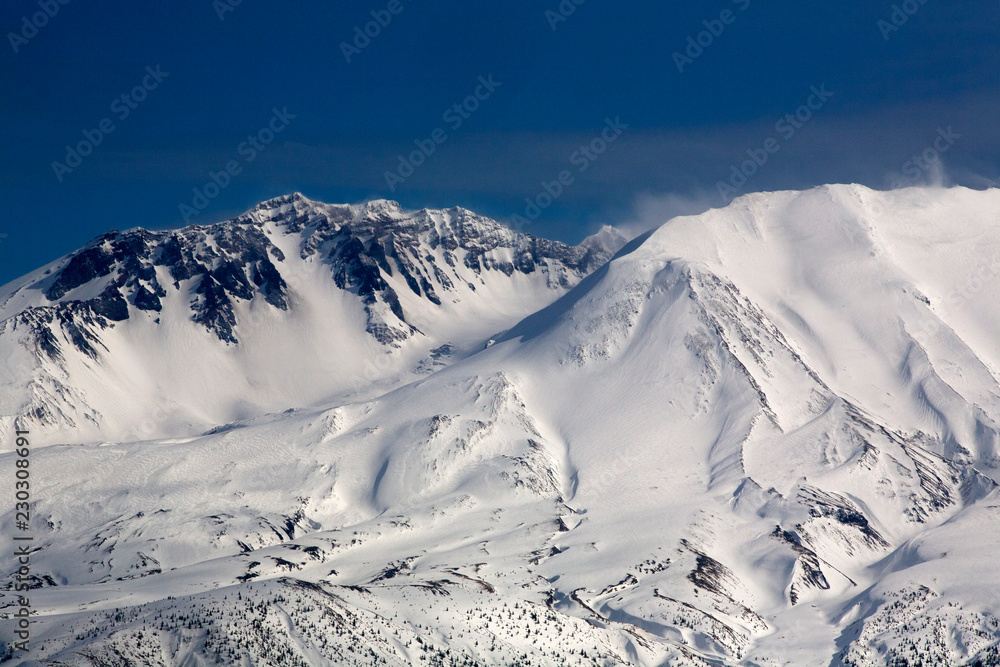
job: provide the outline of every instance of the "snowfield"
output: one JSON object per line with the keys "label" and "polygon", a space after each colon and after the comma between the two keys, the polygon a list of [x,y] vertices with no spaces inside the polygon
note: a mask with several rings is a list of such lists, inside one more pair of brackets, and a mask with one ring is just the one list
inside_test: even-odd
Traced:
{"label": "snowfield", "polygon": [[[674,220],[629,242],[609,227],[574,248],[521,234],[464,210],[406,212],[390,201],[334,207],[295,195],[266,202],[232,222],[171,232],[117,232],[8,286],[0,294],[0,404],[5,442],[16,426],[32,430],[32,650],[0,653],[5,665],[653,665],[752,666],[1000,665],[1000,190],[917,188],[888,192],[842,185],[743,196],[725,208]],[[16,559],[8,556],[0,632],[12,640]],[[1,491],[4,531],[13,532],[13,488]],[[5,447],[0,468],[12,472],[14,455]]]}

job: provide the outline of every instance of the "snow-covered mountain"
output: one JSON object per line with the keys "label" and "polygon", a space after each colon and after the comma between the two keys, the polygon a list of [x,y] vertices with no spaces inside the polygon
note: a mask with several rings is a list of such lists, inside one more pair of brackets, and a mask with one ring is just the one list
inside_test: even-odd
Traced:
{"label": "snow-covered mountain", "polygon": [[297,194],[264,202],[238,218],[219,224],[156,233],[142,229],[104,234],[79,251],[0,289],[0,354],[9,360],[7,375],[0,379],[4,415],[20,415],[65,442],[133,439],[197,433],[220,424],[394,384],[441,363],[442,358],[480,348],[484,338],[549,303],[610,258],[626,239],[609,227],[575,247],[516,232],[466,210],[404,212],[397,203],[382,200],[356,206],[323,205]]}
{"label": "snow-covered mountain", "polygon": [[[71,257],[10,287],[1,341],[40,313],[72,303],[71,325],[93,320],[96,357],[75,346],[72,326],[52,315],[65,402],[95,406],[103,385],[139,366],[149,382],[163,367],[236,355],[242,363],[196,397],[197,383],[160,384],[155,394],[116,387],[118,399],[189,405],[276,387],[287,413],[257,398],[242,418],[228,406],[214,429],[196,435],[189,422],[157,421],[170,435],[63,445],[65,432],[37,417],[32,465],[38,536],[33,554],[34,664],[54,665],[832,665],[1000,665],[1000,490],[1000,191],[925,188],[878,193],[858,186],[829,186],[808,191],[751,194],[703,215],[674,219],[621,247],[610,229],[576,249],[519,236],[462,211],[403,213],[385,201],[362,207],[328,207],[298,198],[271,201],[234,222],[155,237],[137,262],[120,259],[117,285],[129,317],[116,320],[99,311],[113,277],[80,282]],[[268,351],[325,364],[308,315],[327,302],[341,320],[328,335],[345,341],[342,379],[283,394],[280,373],[236,384]],[[161,263],[171,234],[184,235],[202,276],[167,282],[175,262]],[[155,315],[136,306],[140,287],[157,296],[144,261],[153,265],[163,308]],[[226,294],[236,322],[204,315],[215,284]],[[96,421],[94,433],[128,431],[125,407]],[[38,371],[13,365],[5,402]],[[378,376],[359,376],[370,353],[394,358]],[[251,287],[223,279],[236,256]],[[131,349],[154,355],[153,335],[168,343],[156,365]],[[90,246],[111,255],[126,232]],[[445,227],[453,231],[453,262],[445,252]],[[273,316],[248,320],[249,305]],[[456,229],[476,219],[475,237]]]}

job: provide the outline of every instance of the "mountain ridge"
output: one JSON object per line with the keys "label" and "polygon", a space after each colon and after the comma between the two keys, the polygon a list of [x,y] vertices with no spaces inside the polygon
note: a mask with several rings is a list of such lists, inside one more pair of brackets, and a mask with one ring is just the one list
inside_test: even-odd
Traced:
{"label": "mountain ridge", "polygon": [[[235,420],[200,433],[40,448],[32,456],[38,475],[39,552],[32,557],[42,664],[86,665],[91,656],[124,664],[255,661],[281,665],[392,664],[485,665],[508,664],[882,667],[892,665],[992,665],[1000,662],[1000,611],[995,598],[1000,426],[1000,384],[996,375],[1000,282],[978,279],[1000,266],[1000,191],[924,188],[882,193],[855,186],[831,186],[806,192],[754,193],[721,210],[674,219],[622,247],[611,259],[550,301],[544,299],[484,345],[480,337],[463,355],[440,350],[420,374],[370,390]],[[392,276],[409,315],[420,301],[398,272]],[[550,289],[544,275],[513,272],[515,286]]]}
{"label": "mountain ridge", "polygon": [[[100,422],[108,408],[95,408],[61,380],[78,358],[93,369],[111,359],[109,341],[117,336],[126,349],[136,335],[115,330],[142,329],[151,342],[169,337],[189,320],[227,346],[240,347],[240,337],[256,337],[262,325],[319,314],[351,340],[344,346],[368,349],[358,357],[370,357],[380,345],[389,351],[420,347],[424,355],[441,346],[457,344],[435,330],[457,314],[456,304],[471,300],[506,314],[484,318],[484,329],[471,338],[487,338],[490,325],[503,329],[532,301],[552,299],[612,256],[625,239],[609,227],[576,247],[536,238],[460,208],[406,212],[396,202],[377,200],[357,205],[330,205],[310,200],[298,193],[265,201],[230,221],[157,232],[138,228],[101,235],[76,252],[12,284],[0,303],[0,335],[19,336],[45,377],[27,413],[50,427],[61,423],[71,427]],[[381,370],[402,373],[411,360]],[[362,332],[379,345],[373,347],[356,331],[360,314]],[[505,290],[507,280],[526,284]],[[198,339],[195,330],[176,334]],[[385,375],[369,365],[370,375]],[[138,352],[118,352],[134,359]]]}

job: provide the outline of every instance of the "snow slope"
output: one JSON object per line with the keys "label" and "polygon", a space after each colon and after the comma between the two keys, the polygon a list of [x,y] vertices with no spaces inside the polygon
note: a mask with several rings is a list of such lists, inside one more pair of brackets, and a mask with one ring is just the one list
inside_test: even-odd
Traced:
{"label": "snow slope", "polygon": [[[557,300],[547,300],[491,344],[429,368],[414,381],[278,413],[262,411],[204,434],[43,447],[33,457],[41,548],[34,554],[35,664],[486,665],[1000,665],[1000,577],[993,563],[1000,537],[999,347],[1000,191],[928,188],[876,193],[859,186],[829,186],[808,191],[752,194],[701,216],[677,218],[634,240]],[[486,337],[462,316],[433,325],[455,341]],[[482,306],[466,295],[454,312]],[[419,312],[398,290],[404,313]]]}

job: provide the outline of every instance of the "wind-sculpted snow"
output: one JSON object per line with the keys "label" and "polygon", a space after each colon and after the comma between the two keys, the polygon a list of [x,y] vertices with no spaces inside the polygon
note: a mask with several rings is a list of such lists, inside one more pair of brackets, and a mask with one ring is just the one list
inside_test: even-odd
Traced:
{"label": "wind-sculpted snow", "polygon": [[[286,311],[256,295],[266,312],[294,318],[310,266],[321,266],[330,293],[355,300],[354,332],[380,353],[403,355],[421,336],[430,339],[412,357],[414,374],[403,380],[270,411],[257,409],[191,434],[41,447],[31,459],[40,530],[33,558],[36,664],[55,665],[564,665],[859,666],[1000,665],[999,534],[1000,305],[1000,192],[932,189],[877,193],[852,185],[748,196],[721,210],[674,220],[632,242],[598,269],[585,269],[588,243],[559,257],[463,211],[405,215],[384,201],[360,209],[278,200],[248,213],[272,245],[300,269],[282,271]],[[481,294],[493,300],[505,290],[536,307],[518,323],[475,328]],[[99,324],[98,360],[124,349],[109,335],[139,336],[130,319]],[[34,390],[71,401],[81,386],[64,343],[67,372]],[[235,299],[237,344],[212,338],[216,350],[248,349],[259,343]],[[186,304],[172,312],[168,295],[159,316],[199,331]],[[375,316],[395,333],[380,340],[369,329]],[[398,295],[400,318],[377,277]],[[460,325],[434,316],[460,314]]]}

